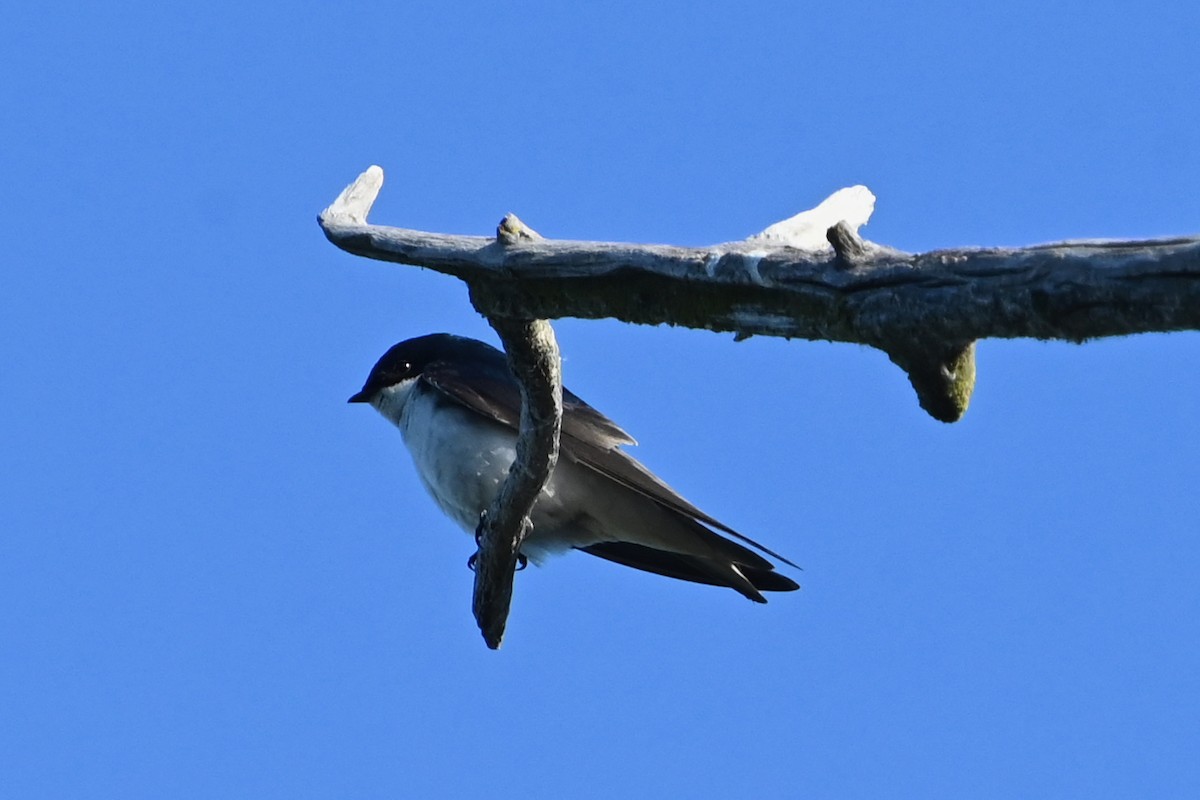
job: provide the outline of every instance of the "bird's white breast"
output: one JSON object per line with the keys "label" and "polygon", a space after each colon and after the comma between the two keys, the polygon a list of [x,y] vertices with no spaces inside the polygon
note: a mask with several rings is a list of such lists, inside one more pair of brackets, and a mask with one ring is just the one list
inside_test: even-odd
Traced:
{"label": "bird's white breast", "polygon": [[[373,403],[379,412],[400,429],[421,481],[440,508],[464,530],[474,534],[482,512],[490,505],[515,458],[516,435],[511,429],[468,410],[414,379],[382,390]],[[534,513],[534,528],[521,551],[536,562],[546,555],[596,541],[593,535],[570,524],[577,516],[577,500],[558,491],[558,482],[553,475],[542,492]],[[559,470],[573,471],[560,461]]]}
{"label": "bird's white breast", "polygon": [[499,424],[492,424],[443,397],[436,390],[423,386],[415,379],[382,390],[376,404],[377,409],[398,427],[411,454],[419,477],[440,508],[466,531],[474,533],[481,511],[491,502],[515,457],[515,436]]}

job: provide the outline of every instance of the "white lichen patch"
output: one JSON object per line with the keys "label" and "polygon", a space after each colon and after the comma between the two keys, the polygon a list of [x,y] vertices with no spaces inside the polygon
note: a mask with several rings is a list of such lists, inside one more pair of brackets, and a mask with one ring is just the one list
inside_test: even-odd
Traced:
{"label": "white lichen patch", "polygon": [[866,186],[858,185],[839,190],[831,195],[816,207],[770,226],[758,234],[748,237],[748,241],[766,241],[799,249],[817,252],[833,250],[826,237],[827,230],[842,221],[854,232],[867,223],[873,211],[876,198]]}

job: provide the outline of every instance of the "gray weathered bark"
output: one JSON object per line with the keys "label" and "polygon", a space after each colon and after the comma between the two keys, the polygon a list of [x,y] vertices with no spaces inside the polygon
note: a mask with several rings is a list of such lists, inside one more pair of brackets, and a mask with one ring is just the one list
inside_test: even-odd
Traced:
{"label": "gray weathered bark", "polygon": [[[1200,237],[1139,241],[1075,241],[1021,248],[961,248],[911,254],[859,239],[857,229],[869,217],[875,198],[862,186],[840,191],[816,209],[776,224],[746,240],[696,248],[543,239],[510,214],[502,221],[496,237],[453,236],[368,224],[366,218],[382,184],[382,170],[371,166],[320,215],[319,222],[330,242],[355,255],[430,268],[465,280],[473,304],[501,332],[527,405],[542,409],[522,418],[523,453],[501,495],[520,497],[520,506],[505,512],[502,501],[489,515],[492,533],[484,534],[480,562],[494,539],[505,539],[504,557],[511,555],[507,590],[525,520],[537,492],[555,460],[561,401],[556,347],[545,320],[563,317],[612,318],[643,324],[667,324],[752,335],[852,342],[879,348],[908,374],[923,408],[940,421],[955,422],[966,411],[974,385],[976,339],[1028,337],[1074,341],[1137,333],[1200,329]],[[492,580],[477,576],[476,613],[480,615],[481,586]]]}

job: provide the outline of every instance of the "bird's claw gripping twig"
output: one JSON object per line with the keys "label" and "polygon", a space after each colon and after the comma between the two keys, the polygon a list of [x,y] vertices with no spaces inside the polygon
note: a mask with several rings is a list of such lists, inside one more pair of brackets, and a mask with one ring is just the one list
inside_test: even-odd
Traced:
{"label": "bird's claw gripping twig", "polygon": [[[516,571],[523,571],[527,566],[528,562],[528,558],[522,554],[518,552]],[[467,564],[468,568],[473,572],[479,555],[478,551],[468,558]]]}

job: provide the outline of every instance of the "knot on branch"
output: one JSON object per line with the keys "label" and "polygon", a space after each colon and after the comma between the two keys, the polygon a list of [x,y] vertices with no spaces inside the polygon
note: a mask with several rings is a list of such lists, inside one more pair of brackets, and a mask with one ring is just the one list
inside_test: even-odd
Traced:
{"label": "knot on branch", "polygon": [[937,345],[916,343],[902,347],[893,347],[886,350],[891,361],[905,370],[924,410],[939,421],[950,423],[958,421],[966,413],[974,387],[976,375],[975,342],[963,344]]}
{"label": "knot on branch", "polygon": [[515,214],[509,213],[500,222],[497,229],[497,240],[503,245],[510,245],[525,241],[541,240],[545,238],[521,221]]}

